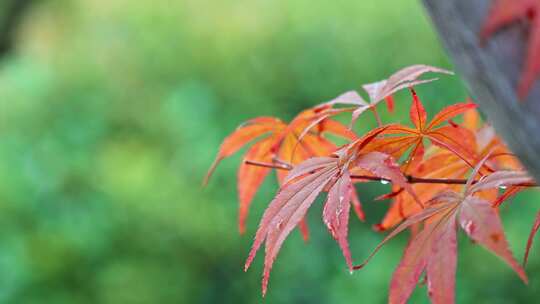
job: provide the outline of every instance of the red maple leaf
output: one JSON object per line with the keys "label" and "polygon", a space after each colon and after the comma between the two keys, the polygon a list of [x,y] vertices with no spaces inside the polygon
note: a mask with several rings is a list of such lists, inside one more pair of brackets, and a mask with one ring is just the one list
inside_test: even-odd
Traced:
{"label": "red maple leaf", "polygon": [[457,264],[457,228],[459,227],[473,240],[503,259],[519,276],[526,283],[527,277],[523,269],[513,257],[508,245],[497,209],[492,207],[492,203],[476,195],[480,191],[506,186],[521,184],[532,181],[525,171],[498,171],[489,175],[485,176],[475,183],[475,177],[484,163],[489,158],[489,154],[475,166],[461,194],[452,190],[440,192],[428,202],[426,208],[406,220],[388,235],[377,247],[364,263],[354,268],[361,269],[385,243],[401,232],[418,224],[424,223],[422,230],[414,234],[393,276],[390,287],[389,302],[403,304],[407,302],[421,276],[425,271],[428,284],[428,293],[433,303],[455,303],[455,276]]}
{"label": "red maple leaf", "polygon": [[484,41],[501,28],[517,21],[522,20],[528,21],[530,25],[527,55],[518,89],[518,95],[521,99],[525,98],[540,73],[540,15],[540,1],[536,0],[497,0],[494,5],[481,31],[481,37]]}
{"label": "red maple leaf", "polygon": [[379,115],[377,114],[376,107],[382,100],[386,101],[389,112],[393,112],[394,104],[393,94],[403,89],[412,87],[417,85],[429,83],[439,78],[423,79],[417,79],[427,73],[436,73],[453,75],[452,72],[439,68],[427,65],[413,65],[402,69],[394,73],[389,78],[372,83],[361,85],[370,98],[368,103],[355,91],[349,91],[340,95],[334,99],[318,106],[316,108],[328,106],[333,106],[338,104],[355,106],[356,108],[352,109],[352,117],[351,124],[352,126],[359,116],[367,110],[371,110],[375,116],[379,124],[382,125]]}
{"label": "red maple leaf", "polygon": [[328,192],[326,203],[323,210],[323,219],[327,227],[340,246],[348,266],[351,271],[353,266],[347,238],[349,213],[353,190],[353,186],[350,172],[355,168],[360,168],[371,173],[375,176],[387,179],[409,191],[413,197],[417,198],[407,181],[402,175],[398,165],[390,156],[379,152],[362,153],[362,148],[388,127],[381,127],[373,130],[357,140],[345,146],[334,153],[332,157],[318,157],[309,159],[295,167],[286,177],[281,188],[264,213],[259,225],[252,247],[245,265],[245,271],[249,268],[257,252],[264,242],[266,247],[262,286],[263,296],[266,292],[270,271],[274,261],[284,241],[293,228],[297,226],[320,193]]}

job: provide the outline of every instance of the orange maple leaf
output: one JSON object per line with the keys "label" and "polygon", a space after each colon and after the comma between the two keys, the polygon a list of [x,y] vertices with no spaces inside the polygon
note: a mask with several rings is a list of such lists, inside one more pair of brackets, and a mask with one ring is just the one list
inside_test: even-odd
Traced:
{"label": "orange maple leaf", "polygon": [[[486,174],[496,170],[521,170],[522,166],[517,159],[508,149],[499,137],[497,137],[492,128],[486,125],[480,128],[480,119],[476,109],[470,109],[464,113],[464,119],[462,126],[476,135],[472,140],[468,139],[467,144],[474,153],[474,159],[481,159],[489,155],[481,172]],[[436,178],[457,179],[464,178],[471,167],[454,153],[431,145],[430,151],[426,152],[429,156],[410,172],[412,175],[425,178]],[[393,196],[393,202],[381,223],[375,225],[376,230],[382,231],[391,228],[412,215],[421,211],[411,196],[401,191]],[[444,190],[458,190],[464,186],[459,185],[437,184],[415,184],[411,186],[422,202],[430,199],[437,193]],[[508,194],[502,196],[497,200],[498,191],[494,190],[482,191],[477,195],[493,203],[507,199],[510,195],[514,195],[517,191],[512,186],[507,189]],[[525,188],[515,186],[521,190]],[[394,187],[393,191],[400,191]]]}
{"label": "orange maple leaf", "polygon": [[473,137],[472,133],[465,129],[454,125],[442,126],[443,123],[468,110],[476,107],[475,103],[460,103],[449,106],[438,112],[428,124],[427,119],[427,114],[422,104],[415,91],[411,89],[413,100],[410,110],[410,118],[414,128],[402,125],[395,125],[386,129],[384,133],[394,135],[394,136],[382,138],[371,143],[369,148],[389,154],[398,159],[409,150],[411,151],[404,165],[404,172],[408,174],[408,170],[413,170],[423,159],[425,151],[424,144],[425,139],[429,140],[432,144],[452,152],[470,165],[474,158],[471,148]]}
{"label": "orange maple leaf", "polygon": [[[268,174],[272,170],[268,168],[246,164],[247,160],[267,163],[280,162],[295,165],[311,157],[328,155],[336,149],[335,144],[328,140],[324,135],[329,133],[353,141],[356,137],[355,133],[337,121],[326,118],[321,120],[321,111],[307,110],[297,115],[289,125],[274,117],[259,117],[242,124],[230,135],[221,144],[217,157],[209,170],[203,183],[206,183],[221,160],[232,155],[247,144],[259,138],[262,138],[248,149],[238,170],[237,182],[239,201],[239,233],[245,233],[245,225],[250,205],[257,191]],[[355,194],[353,194],[354,209],[360,219],[363,221],[364,215]],[[277,174],[280,185],[288,172],[279,169]],[[298,141],[299,137],[309,125],[316,121],[315,126],[302,137],[302,141]],[[307,239],[307,227],[303,221],[300,226],[305,239]]]}

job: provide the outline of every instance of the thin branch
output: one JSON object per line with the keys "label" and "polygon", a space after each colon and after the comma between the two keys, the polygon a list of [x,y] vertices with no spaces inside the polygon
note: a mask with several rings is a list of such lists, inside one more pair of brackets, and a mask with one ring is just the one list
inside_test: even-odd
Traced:
{"label": "thin branch", "polygon": [[282,167],[287,168],[293,168],[292,164],[283,160],[282,160],[276,156],[272,158],[272,162],[275,164],[281,165]]}
{"label": "thin branch", "polygon": [[[465,185],[468,181],[465,179],[455,179],[433,178],[425,178],[417,177],[410,175],[404,175],[408,183],[415,184],[438,184],[461,185]],[[281,170],[292,170],[293,166],[282,164],[267,163],[249,160],[245,160],[244,163],[251,165],[262,167],[271,168]],[[351,175],[352,179],[360,180],[386,182],[391,182],[391,180],[389,179],[366,175]],[[514,186],[525,187],[538,187],[537,183],[521,183]],[[478,181],[474,181],[473,184],[477,182]]]}

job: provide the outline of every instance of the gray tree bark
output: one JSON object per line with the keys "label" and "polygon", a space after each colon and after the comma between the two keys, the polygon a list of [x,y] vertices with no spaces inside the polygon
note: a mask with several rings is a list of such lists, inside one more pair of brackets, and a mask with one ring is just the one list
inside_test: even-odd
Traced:
{"label": "gray tree bark", "polygon": [[527,40],[527,29],[525,24],[516,24],[503,29],[492,37],[485,45],[480,45],[479,32],[494,0],[423,0],[424,5],[446,49],[455,65],[456,71],[465,81],[471,94],[479,105],[482,112],[486,114],[489,121],[506,142],[510,148],[520,159],[537,181],[540,181],[540,81],[536,82],[528,97],[520,102],[516,94],[517,85],[524,63]]}

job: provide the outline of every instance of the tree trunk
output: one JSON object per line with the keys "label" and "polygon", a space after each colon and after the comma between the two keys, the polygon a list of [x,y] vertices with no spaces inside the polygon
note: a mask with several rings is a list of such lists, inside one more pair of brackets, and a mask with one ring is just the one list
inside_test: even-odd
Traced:
{"label": "tree trunk", "polygon": [[13,46],[14,41],[15,37],[15,32],[17,27],[25,12],[30,6],[30,4],[35,0],[9,0],[1,5],[0,4],[0,9],[4,10],[0,14],[0,57],[6,54]]}
{"label": "tree trunk", "polygon": [[489,121],[503,138],[510,148],[520,159],[537,181],[540,181],[540,81],[536,82],[528,97],[524,101],[519,101],[516,90],[525,59],[527,38],[527,28],[525,24],[515,24],[501,30],[489,39],[485,45],[480,45],[479,32],[494,0],[422,0],[430,16],[448,53],[455,64],[457,73],[464,79],[472,96],[479,105],[481,111],[487,115]]}

